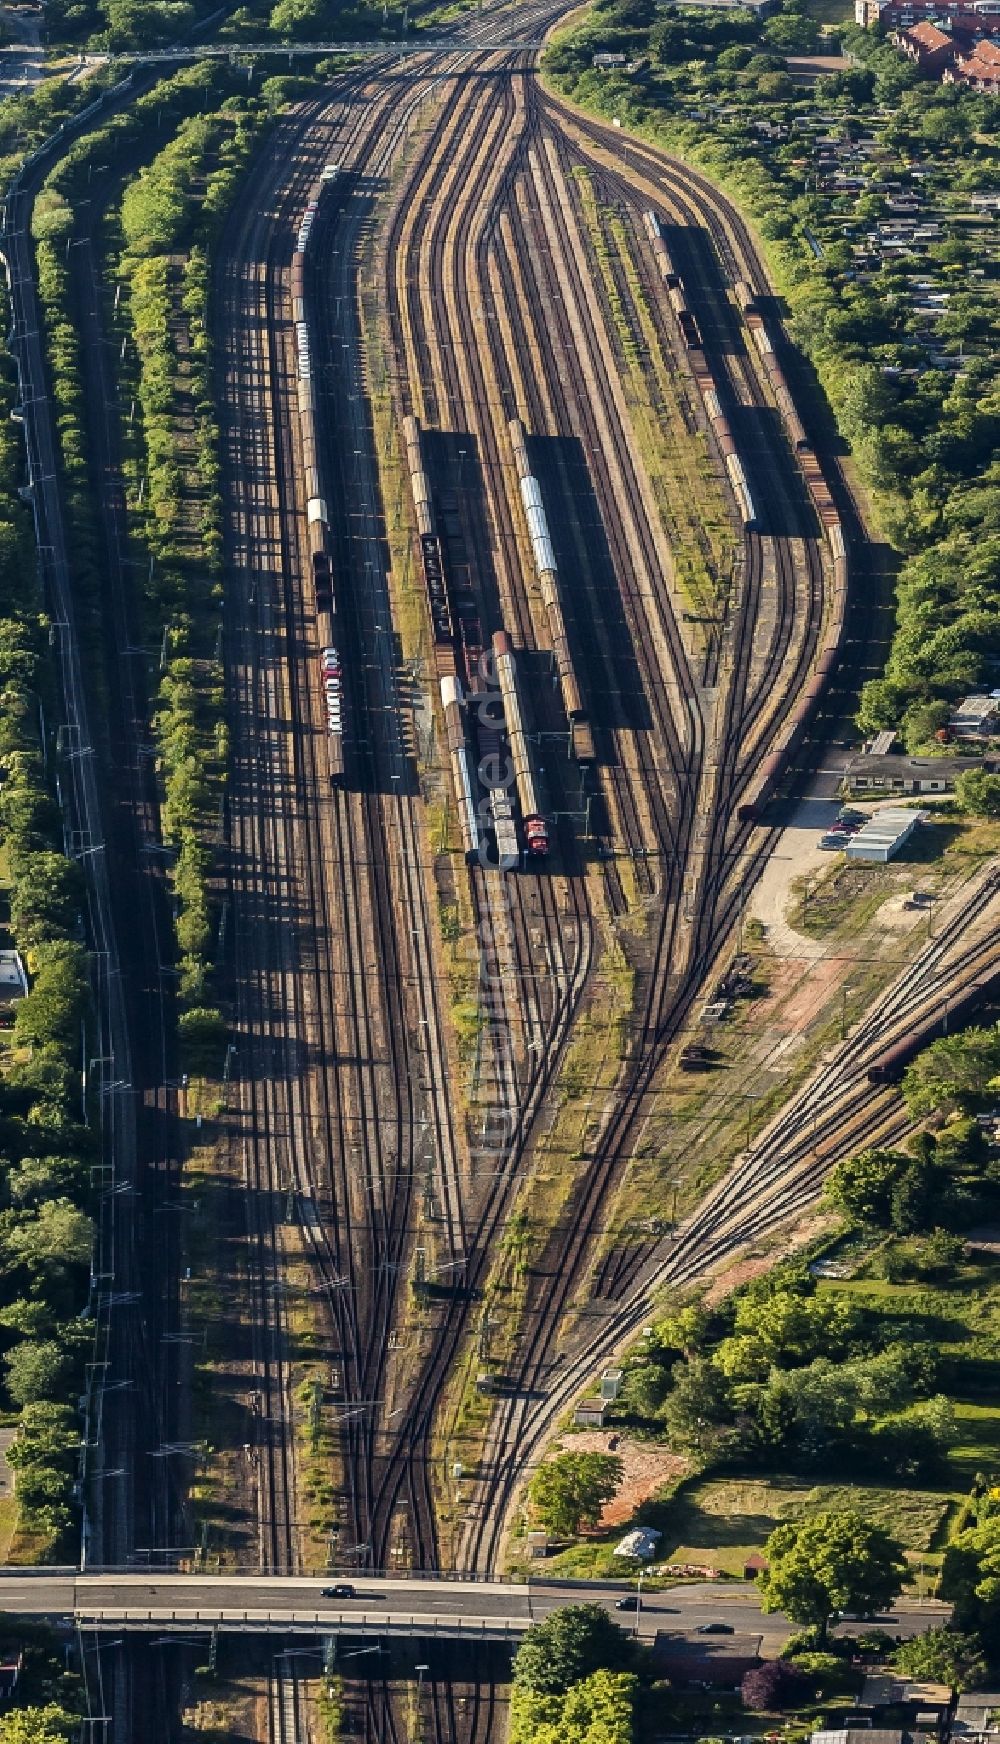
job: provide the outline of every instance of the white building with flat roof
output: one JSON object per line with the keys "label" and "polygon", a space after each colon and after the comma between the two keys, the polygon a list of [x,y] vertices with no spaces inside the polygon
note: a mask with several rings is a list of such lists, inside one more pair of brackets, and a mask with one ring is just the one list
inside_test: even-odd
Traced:
{"label": "white building with flat roof", "polygon": [[893,806],[881,808],[846,844],[846,856],[849,861],[883,863],[889,861],[905,843],[921,821],[923,814],[917,810]]}

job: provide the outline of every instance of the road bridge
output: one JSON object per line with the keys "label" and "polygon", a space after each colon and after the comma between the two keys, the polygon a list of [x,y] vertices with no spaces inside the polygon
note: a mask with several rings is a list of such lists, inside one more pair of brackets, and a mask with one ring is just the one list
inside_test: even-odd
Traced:
{"label": "road bridge", "polygon": [[478,38],[472,42],[461,42],[448,38],[412,36],[400,39],[368,39],[357,41],[282,43],[270,41],[249,43],[225,42],[180,45],[138,52],[84,56],[82,64],[126,66],[169,64],[208,59],[280,58],[345,56],[397,58],[416,55],[446,55],[450,57],[473,57],[489,54],[541,50],[545,45],[542,39],[502,39]]}
{"label": "road bridge", "polygon": [[[635,1589],[627,1582],[530,1581],[522,1583],[416,1575],[346,1574],[309,1577],[237,1573],[91,1572],[37,1568],[0,1570],[0,1609],[9,1613],[71,1619],[81,1630],[94,1631],[346,1634],[363,1636],[508,1641],[514,1645],[530,1625],[569,1603],[598,1602],[614,1613],[623,1625],[650,1639],[658,1629],[689,1631],[721,1623],[739,1634],[760,1634],[764,1653],[777,1653],[791,1631],[783,1615],[763,1615],[754,1588],[704,1582],[641,1595],[640,1610],[616,1613],[616,1602]],[[907,1599],[877,1620],[892,1634],[909,1637],[946,1620],[951,1609],[934,1600]],[[338,1585],[352,1588],[351,1597],[323,1593]]]}

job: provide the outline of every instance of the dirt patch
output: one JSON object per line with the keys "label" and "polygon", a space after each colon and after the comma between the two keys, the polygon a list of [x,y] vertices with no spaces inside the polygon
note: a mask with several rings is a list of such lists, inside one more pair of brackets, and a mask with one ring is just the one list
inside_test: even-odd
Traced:
{"label": "dirt patch", "polygon": [[797,991],[782,1008],[778,1022],[795,1032],[805,1029],[818,1018],[830,994],[847,975],[852,967],[851,961],[844,956],[801,965],[802,970]]}
{"label": "dirt patch", "polygon": [[603,1510],[599,1530],[629,1523],[641,1504],[655,1494],[666,1484],[683,1475],[690,1468],[688,1460],[661,1447],[635,1441],[604,1431],[588,1431],[564,1437],[553,1451],[592,1452],[613,1452],[623,1461],[624,1481],[614,1500]]}
{"label": "dirt patch", "polygon": [[[775,1255],[773,1251],[748,1256],[714,1277],[701,1299],[706,1306],[714,1306],[739,1286],[752,1281],[774,1267]],[[806,1219],[793,1230],[784,1234],[781,1253],[786,1256],[828,1231],[834,1219],[818,1213]]]}

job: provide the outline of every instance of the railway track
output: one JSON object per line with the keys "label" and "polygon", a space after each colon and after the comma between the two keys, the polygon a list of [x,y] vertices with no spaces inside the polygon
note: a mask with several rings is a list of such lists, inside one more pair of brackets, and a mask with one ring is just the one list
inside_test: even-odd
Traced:
{"label": "railway track", "polygon": [[[486,284],[482,272],[473,292],[462,292],[464,262],[447,254],[447,240],[470,232],[478,224],[480,250],[489,253],[488,237],[502,234],[505,218],[512,235],[511,251],[498,270],[499,283],[512,289],[505,325],[508,331],[516,323],[556,336],[546,405],[534,399],[540,421],[554,404],[565,418],[567,395],[557,392],[568,369],[578,406],[615,406],[615,395],[606,363],[608,343],[597,331],[598,317],[587,288],[578,242],[568,231],[564,203],[554,181],[561,167],[551,139],[543,140],[539,114],[525,120],[516,152],[507,133],[509,161],[528,161],[532,178],[529,196],[518,203],[517,217],[495,211],[502,190],[509,194],[512,177],[499,175],[483,149],[490,136],[486,106],[471,99],[452,110],[449,130],[436,158],[421,165],[421,195],[446,181],[448,153],[472,167],[464,183],[464,203],[450,209],[448,221],[439,226],[440,241],[435,248],[433,223],[422,214],[410,223],[425,273],[406,270],[402,275],[408,289],[400,351],[409,342],[415,376],[434,361],[442,377],[444,402],[452,419],[459,404],[487,459],[486,477],[493,475],[498,459],[495,441],[491,444],[491,419],[481,409],[515,398],[513,368],[496,370],[492,385],[468,361],[460,368],[456,330],[467,358],[477,347],[469,316],[470,300],[485,303]],[[715,830],[706,843],[661,827],[660,844],[666,844],[666,882],[676,892],[672,909],[666,902],[659,943],[661,964],[675,959],[678,941],[683,941],[683,915],[675,898],[693,861],[703,884],[731,874],[721,831],[729,828],[729,802],[736,796],[738,775],[734,765],[738,733],[730,724],[722,742],[732,765],[718,791]],[[722,933],[710,920],[690,944],[692,968],[687,977],[652,973],[643,1038],[651,1045],[652,1055],[640,1056],[638,1096],[620,1098],[632,1120],[665,1042],[669,1043],[686,1009],[678,994],[693,997]],[[557,1284],[547,1287],[547,1324],[534,1330],[524,1369],[513,1376],[514,1392],[527,1388],[551,1362],[550,1345],[563,1308],[598,1219],[607,1178],[593,1196],[593,1210],[571,1232],[559,1231],[562,1248],[543,1269]],[[774,682],[788,664],[790,641],[783,633],[776,636],[749,702],[746,694],[755,612],[752,591],[739,628],[741,654],[745,655],[742,694],[737,686],[730,722],[741,722],[756,700],[766,695],[780,707],[780,689]],[[593,420],[583,430],[596,472],[604,465],[602,509],[612,524],[619,503],[627,503],[635,521],[643,495],[640,485],[608,471],[604,456],[628,449],[622,421],[613,433]],[[784,616],[809,624],[816,620],[821,573],[814,562],[800,581],[792,555],[778,540],[773,542],[781,558]],[[673,752],[672,779],[689,779],[679,807],[679,828],[690,832],[698,770],[691,781],[668,701],[658,723]],[[678,632],[665,582],[660,581],[660,635],[670,646],[682,696],[692,692],[686,649]],[[456,306],[455,331],[446,330],[436,349],[427,338],[418,289],[426,280],[427,322],[442,321],[441,311]],[[501,1404],[496,1439],[501,1444],[516,1440],[517,1405]],[[799,682],[809,660],[808,634],[792,660],[791,684]],[[622,529],[615,554],[618,570],[627,569],[631,533]],[[749,366],[734,388],[748,398],[761,390]],[[654,553],[639,534],[638,550],[647,572],[652,567]],[[435,388],[420,385],[421,407],[436,406]],[[662,706],[662,676],[651,673],[648,684],[655,697],[658,681]],[[657,639],[642,619],[644,646]],[[541,212],[541,222],[532,228],[524,213]],[[547,246],[553,262],[546,278],[543,257]],[[579,352],[586,358],[573,375],[573,357]],[[481,203],[493,200],[493,210],[484,217]],[[778,496],[780,510],[787,514],[788,503]],[[633,610],[644,591],[636,586]],[[525,113],[537,107],[529,94]],[[646,798],[663,802],[663,790]],[[464,215],[478,205],[475,221]],[[805,610],[798,598],[805,583]],[[572,320],[566,309],[572,290]],[[711,862],[722,857],[722,870]]]}
{"label": "railway track", "polygon": [[[641,901],[649,919],[628,1046],[612,1070],[577,1187],[530,1275],[504,1396],[495,1405],[460,1554],[471,1569],[495,1566],[523,1475],[594,1367],[642,1323],[653,1290],[693,1278],[808,1205],[837,1154],[905,1128],[894,1091],[860,1092],[876,1047],[926,1016],[939,992],[992,967],[992,885],[969,892],[945,941],[935,941],[670,1239],[601,1253],[609,1206],[657,1105],[659,1075],[774,843],[736,810],[814,665],[830,583],[811,512],[776,424],[774,391],[728,295],[728,280],[767,290],[746,226],[705,179],[540,95],[524,57],[483,54],[475,79],[428,61],[400,88],[377,65],[350,72],[282,122],[222,237],[213,292],[225,429],[228,575],[224,650],[232,710],[233,776],[226,812],[229,976],[238,1032],[234,1153],[246,1208],[246,1259],[253,1297],[245,1420],[259,1564],[287,1572],[324,1562],[440,1561],[435,1468],[448,1380],[471,1335],[505,1226],[559,1103],[559,1073],[615,920]],[[598,738],[598,846],[632,859],[629,887],[609,857],[598,902],[575,831],[558,830],[558,861],[513,878],[471,867],[467,887],[483,957],[501,983],[479,1091],[504,1123],[495,1169],[479,1180],[469,1123],[454,1096],[420,777],[396,646],[357,284],[365,259],[386,264],[398,408],[423,418],[440,491],[451,496],[483,626],[508,628],[519,652],[543,661],[547,630],[528,572],[507,421],[524,420],[562,561],[583,603],[567,615]],[[686,365],[640,225],[648,208],[691,235],[679,253],[733,431],[762,445],[748,465],[759,518],[743,530],[740,579],[707,637],[686,625],[668,538],[630,428],[619,321],[638,327],[641,297],[660,351],[683,378]],[[347,786],[331,790],[304,502],[289,269],[293,236],[320,170],[335,161],[345,182],[317,220],[306,297],[321,380],[318,415],[345,673]],[[315,1369],[338,1446],[339,1533],[323,1546],[303,1509],[302,1386]],[[482,1744],[497,1720],[493,1682],[431,1677],[422,1692],[432,1737]],[[400,1354],[392,1347],[408,1280],[426,1251],[459,1282],[429,1315],[430,1347]],[[622,218],[629,262],[595,274],[579,173]],[[300,1683],[286,1666],[270,1680],[267,1717],[273,1744],[286,1744],[306,1726]],[[404,1736],[391,1680],[366,1685],[365,1726],[372,1741]],[[376,192],[390,183],[417,115],[446,96],[414,150],[383,226]],[[693,430],[707,427],[687,377],[680,401]],[[536,702],[544,731],[561,730],[556,694]],[[301,1355],[301,1298],[310,1303],[311,1357]],[[555,771],[554,789],[570,808],[571,784]]]}

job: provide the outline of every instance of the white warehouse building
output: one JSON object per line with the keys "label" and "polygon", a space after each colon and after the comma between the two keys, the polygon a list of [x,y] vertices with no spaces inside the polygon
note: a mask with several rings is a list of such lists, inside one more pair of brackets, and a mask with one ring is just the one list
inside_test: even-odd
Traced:
{"label": "white warehouse building", "polygon": [[849,861],[888,862],[908,839],[921,821],[923,815],[920,811],[902,807],[883,807],[847,842],[846,855]]}

